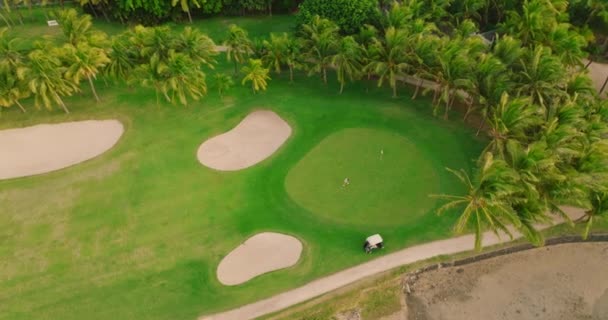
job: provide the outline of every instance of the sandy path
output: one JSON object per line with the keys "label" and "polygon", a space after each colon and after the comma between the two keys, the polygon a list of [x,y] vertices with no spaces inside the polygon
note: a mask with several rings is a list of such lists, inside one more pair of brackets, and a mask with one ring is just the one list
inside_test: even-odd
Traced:
{"label": "sandy path", "polygon": [[459,267],[445,268],[421,274],[411,287],[413,293],[407,296],[409,320],[438,320],[442,319],[457,320],[482,319],[507,320],[516,319],[559,320],[583,319],[594,320],[608,320],[608,243],[598,242],[596,243],[584,243],[564,244],[529,250],[490,259]]}
{"label": "sandy path", "polygon": [[8,179],[45,173],[65,168],[93,158],[103,153],[114,146],[124,131],[123,125],[118,120],[84,121],[37,125],[29,127],[4,130],[0,131],[0,179]]}
{"label": "sandy path", "polygon": [[299,259],[302,251],[302,244],[297,238],[283,234],[268,232],[264,232],[251,237],[223,258],[218,267],[217,273],[218,279],[222,284],[229,285],[235,285],[243,283],[259,275],[269,272],[289,267],[295,265]]}
{"label": "sandy path", "polygon": [[262,161],[273,154],[288,138],[291,134],[291,127],[281,118],[275,112],[264,110],[252,112],[233,129],[217,136],[213,137],[201,144],[197,152],[198,160],[204,165],[211,168],[222,171],[231,171],[243,169],[254,165]]}
{"label": "sandy path", "polygon": [[[608,77],[608,64],[604,64],[593,62],[588,67],[589,72],[589,76],[592,80],[595,87],[599,94],[599,91]],[[601,97],[608,98],[608,84],[602,93]],[[589,61],[585,60],[584,62],[585,64]]]}
{"label": "sandy path", "polygon": [[[432,242],[407,248],[341,271],[326,277],[315,280],[301,287],[228,311],[212,315],[199,317],[199,320],[236,320],[253,319],[274,312],[278,311],[313,298],[369,276],[404,265],[442,255],[453,254],[474,249],[474,235],[465,235],[454,238]],[[491,232],[486,232],[483,236],[483,246],[489,246],[501,243],[501,239]],[[583,210],[570,207],[562,207],[572,219],[576,219],[584,214]],[[521,237],[521,233],[513,232],[515,238]],[[546,229],[550,225],[541,225],[539,229]],[[561,218],[556,218],[555,223],[563,222]],[[508,237],[503,235],[502,239],[508,242]]]}

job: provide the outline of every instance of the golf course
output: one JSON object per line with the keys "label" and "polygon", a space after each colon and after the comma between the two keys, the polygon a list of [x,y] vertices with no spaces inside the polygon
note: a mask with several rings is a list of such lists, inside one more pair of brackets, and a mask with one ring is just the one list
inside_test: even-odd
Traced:
{"label": "golf course", "polygon": [[[598,101],[594,92],[559,84],[563,91],[552,95],[539,92],[498,88],[492,98],[481,98],[484,89],[459,86],[463,79],[440,79],[418,72],[436,87],[409,85],[403,79],[413,67],[394,64],[391,57],[408,56],[385,49],[401,32],[391,25],[360,47],[352,36],[341,37],[330,21],[316,16],[305,24],[291,61],[272,58],[272,43],[288,42],[299,21],[294,14],[195,17],[194,21],[167,22],[158,28],[101,19],[103,6],[93,2],[96,18],[83,18],[82,9],[61,11],[47,8],[19,9],[23,23],[14,11],[7,13],[7,28],[0,30],[0,84],[0,138],[0,320],[196,319],[263,300],[383,257],[396,266],[399,251],[454,237],[454,233],[476,233],[460,239],[458,248],[479,249],[483,232],[520,234],[539,246],[543,239],[535,225],[549,223],[564,205],[576,206],[576,219],[587,218],[589,234],[595,216],[597,229],[605,230],[595,198],[604,170],[606,103]],[[453,60],[476,56],[460,69],[471,69],[492,50],[476,37],[439,38],[429,31],[429,51],[462,49]],[[390,61],[348,66],[346,53],[356,44],[358,55],[387,56]],[[326,36],[340,45],[326,46],[334,58],[299,53]],[[366,255],[362,246],[368,236],[381,234],[384,247]],[[548,106],[584,104],[585,114]],[[553,63],[550,49],[525,49]],[[76,29],[92,21],[80,38]],[[412,34],[408,43],[426,43]],[[581,174],[570,184],[565,174]],[[59,27],[46,23],[56,17]],[[522,52],[521,64],[529,62]]]}

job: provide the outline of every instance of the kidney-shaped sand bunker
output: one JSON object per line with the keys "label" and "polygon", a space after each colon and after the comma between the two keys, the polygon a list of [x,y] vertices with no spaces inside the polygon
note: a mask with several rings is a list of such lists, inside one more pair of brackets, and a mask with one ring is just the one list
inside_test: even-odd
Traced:
{"label": "kidney-shaped sand bunker", "polygon": [[45,173],[65,168],[98,156],[114,146],[124,132],[123,124],[116,120],[89,120],[54,124],[43,124],[22,128],[9,129],[0,131],[0,179],[8,179]]}
{"label": "kidney-shaped sand bunker", "polygon": [[266,232],[257,234],[247,240],[223,258],[218,267],[217,272],[218,280],[225,285],[237,285],[245,282],[259,275],[269,272],[289,267],[295,265],[299,259],[302,251],[302,243],[294,237],[278,233]]}
{"label": "kidney-shaped sand bunker", "polygon": [[288,138],[291,133],[291,127],[273,111],[254,111],[239,123],[236,127],[229,131],[214,137],[201,144],[197,153],[198,160],[204,165],[217,170],[226,171],[231,171],[243,169],[254,165],[262,161],[273,154]]}

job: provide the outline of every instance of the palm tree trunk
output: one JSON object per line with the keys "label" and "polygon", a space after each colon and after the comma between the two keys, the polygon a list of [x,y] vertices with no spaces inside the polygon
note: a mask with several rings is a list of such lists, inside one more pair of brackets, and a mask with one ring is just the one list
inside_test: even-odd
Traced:
{"label": "palm tree trunk", "polygon": [[97,12],[92,3],[92,2],[89,1],[88,3],[89,7],[93,13],[96,19],[97,17],[98,19],[98,15]]}
{"label": "palm tree trunk", "polygon": [[480,124],[476,133],[476,136],[479,136],[479,134],[484,125],[485,125],[486,117],[482,117],[482,120]]}
{"label": "palm tree trunk", "polygon": [[338,93],[342,94],[343,93],[344,85],[344,81],[341,81],[340,84],[341,84],[340,88],[340,92]]}
{"label": "palm tree trunk", "polygon": [[55,95],[61,106],[66,114],[69,114],[70,112],[65,104],[59,95],[55,93]]}
{"label": "palm tree trunk", "polygon": [[94,96],[97,102],[101,101],[100,100],[93,83],[92,78],[89,74],[87,77]]}
{"label": "palm tree trunk", "polygon": [[397,98],[397,87],[396,82],[392,87],[392,91],[393,93],[392,98]]}
{"label": "palm tree trunk", "polygon": [[608,75],[602,86],[599,92],[599,95],[601,95],[606,87],[608,83]]}
{"label": "palm tree trunk", "polygon": [[448,114],[452,104],[455,98],[453,94],[454,93],[449,92],[448,95],[448,101],[446,102],[446,106],[444,114],[444,119],[447,120],[448,120]]}
{"label": "palm tree trunk", "polygon": [[412,96],[412,100],[416,99],[417,96],[419,92],[420,87],[422,86],[423,80],[421,77],[420,79],[417,86],[416,87],[414,95]]}
{"label": "palm tree trunk", "polygon": [[593,62],[591,58],[590,58],[588,62],[585,66],[584,68],[587,69],[588,69],[588,68]]}
{"label": "palm tree trunk", "polygon": [[293,82],[293,66],[291,65],[289,65],[290,78],[290,82]]}
{"label": "palm tree trunk", "polygon": [[5,22],[6,25],[10,30],[11,26],[11,25],[4,15],[1,12],[0,14],[0,18]]}
{"label": "palm tree trunk", "polygon": [[191,24],[193,23],[191,14],[189,10],[185,12],[187,12],[187,13],[190,24]]}
{"label": "palm tree trunk", "polygon": [[25,109],[18,100],[15,100],[15,102],[22,111],[24,113],[26,113],[26,110]]}
{"label": "palm tree trunk", "polygon": [[324,68],[323,66],[322,71],[323,81],[326,86],[327,84],[327,74],[325,66]]}

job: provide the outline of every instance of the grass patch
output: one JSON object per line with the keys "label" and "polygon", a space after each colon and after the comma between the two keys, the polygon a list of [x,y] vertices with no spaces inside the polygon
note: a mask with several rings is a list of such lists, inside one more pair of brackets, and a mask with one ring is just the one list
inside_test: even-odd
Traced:
{"label": "grass patch", "polygon": [[394,284],[391,286],[376,288],[367,293],[366,299],[360,304],[362,307],[362,315],[363,319],[376,319],[396,313],[401,309],[401,294],[399,286]]}
{"label": "grass patch", "polygon": [[[319,214],[324,218],[342,224],[351,224],[363,226],[385,226],[397,223],[414,225],[438,203],[428,195],[442,191],[438,181],[446,178],[441,167],[435,166],[431,156],[424,152],[426,148],[424,139],[418,139],[415,133],[411,131],[406,137],[394,132],[377,129],[367,129],[357,128],[343,130],[328,136],[299,161],[289,173],[286,180],[286,188],[291,197],[299,204],[306,208],[313,214]],[[352,182],[347,186],[342,185],[346,176]]]}
{"label": "grass patch", "polygon": [[[455,179],[443,171],[443,167],[470,169],[483,146],[460,121],[446,122],[432,117],[429,99],[424,98],[413,101],[408,98],[391,99],[390,89],[372,87],[367,94],[365,82],[349,85],[342,96],[332,74],[332,83],[326,86],[317,79],[298,74],[292,85],[285,74],[273,75],[268,91],[253,96],[247,86],[235,86],[222,100],[214,91],[213,72],[209,71],[209,96],[186,107],[157,104],[154,92],[148,89],[96,82],[102,102],[94,103],[87,86],[83,84],[83,91],[65,100],[72,113],[68,115],[57,109],[51,111],[34,109],[32,99],[23,101],[29,113],[23,114],[16,108],[1,111],[0,129],[87,119],[118,119],[125,124],[126,131],[116,147],[96,158],[66,169],[38,176],[0,181],[0,319],[15,320],[28,319],[194,319],[200,315],[227,309],[269,296],[375,257],[363,253],[359,246],[370,230],[325,219],[293,201],[285,189],[285,179],[294,166],[329,135],[350,128],[372,128],[416,140],[416,146],[424,145],[427,158],[439,177],[438,192],[457,192],[461,190]],[[196,150],[204,140],[231,129],[252,111],[260,108],[271,109],[287,120],[294,130],[291,139],[271,158],[251,168],[231,173],[214,171],[203,166],[196,160]],[[307,244],[303,258],[295,267],[263,275],[241,286],[225,287],[217,281],[215,271],[221,258],[254,233],[268,230],[297,235]],[[431,207],[413,223],[395,214],[393,223],[373,227],[391,244],[381,255],[407,246],[449,236],[455,216],[438,217]],[[284,27],[269,20],[256,27],[259,32]],[[222,57],[216,70],[230,73],[231,67]],[[20,32],[27,28],[17,27],[10,32]]]}

